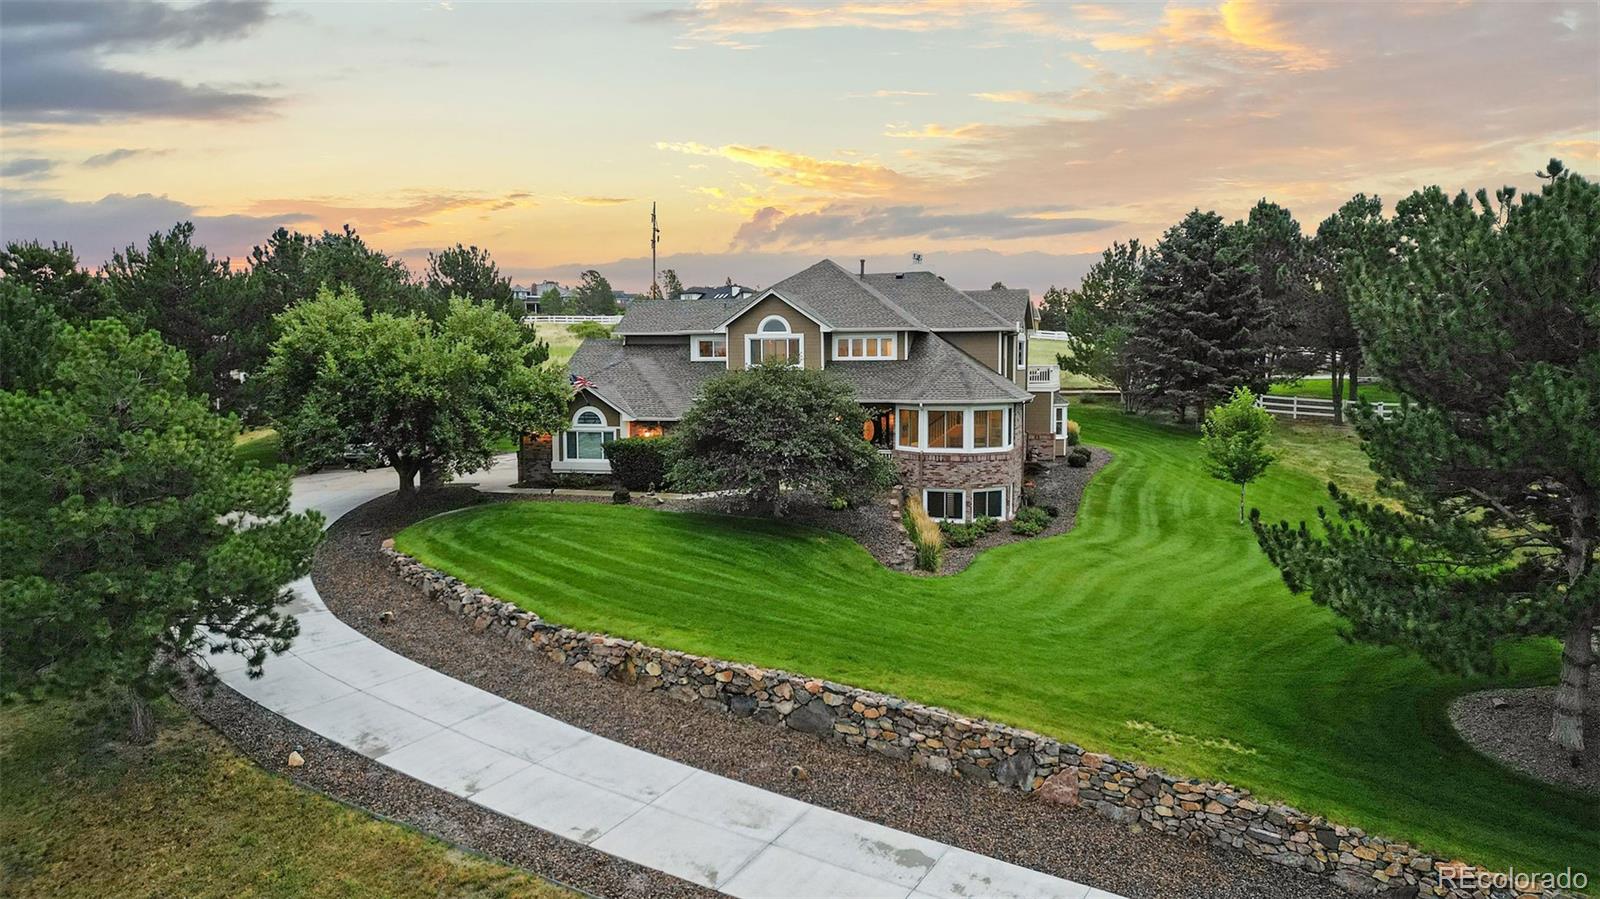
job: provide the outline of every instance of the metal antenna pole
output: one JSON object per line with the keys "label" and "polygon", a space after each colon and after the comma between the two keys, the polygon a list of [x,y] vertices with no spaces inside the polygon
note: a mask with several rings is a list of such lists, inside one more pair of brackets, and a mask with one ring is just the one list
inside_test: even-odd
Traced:
{"label": "metal antenna pole", "polygon": [[658,286],[657,273],[657,247],[659,240],[660,230],[657,225],[656,203],[652,201],[651,224],[652,271],[652,286]]}

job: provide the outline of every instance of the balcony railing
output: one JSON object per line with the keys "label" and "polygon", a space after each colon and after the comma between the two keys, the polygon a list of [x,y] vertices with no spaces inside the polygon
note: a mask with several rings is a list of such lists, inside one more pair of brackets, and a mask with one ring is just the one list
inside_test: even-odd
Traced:
{"label": "balcony railing", "polygon": [[1027,390],[1035,392],[1054,392],[1060,388],[1060,368],[1056,365],[1029,365],[1026,370],[1027,382]]}

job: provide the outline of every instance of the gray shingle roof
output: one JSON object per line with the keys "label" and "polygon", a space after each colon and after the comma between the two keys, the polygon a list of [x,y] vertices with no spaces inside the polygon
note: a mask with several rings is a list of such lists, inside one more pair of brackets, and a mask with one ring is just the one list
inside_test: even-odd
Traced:
{"label": "gray shingle roof", "polygon": [[952,287],[933,273],[920,271],[897,273],[867,273],[866,282],[894,303],[905,309],[932,330],[969,330],[1012,329],[1020,324],[1021,319],[1002,318],[991,307]]}
{"label": "gray shingle roof", "polygon": [[570,372],[589,379],[596,394],[631,418],[643,420],[676,420],[682,417],[706,380],[725,371],[723,362],[690,362],[687,343],[624,346],[620,340],[586,339],[575,351],[568,365]]}
{"label": "gray shingle roof", "polygon": [[631,304],[614,330],[616,334],[704,333],[714,331],[734,312],[748,304],[749,297],[738,299],[680,298],[640,301]]}
{"label": "gray shingle roof", "polygon": [[754,295],[757,291],[735,284],[704,287],[688,287],[683,289],[679,295],[692,294],[697,295],[699,299],[723,300],[735,295]]}
{"label": "gray shingle roof", "polygon": [[815,319],[833,329],[923,329],[922,323],[857,276],[851,274],[832,261],[825,259],[773,285],[770,289]]}
{"label": "gray shingle roof", "polygon": [[1009,321],[1020,323],[1025,321],[1031,298],[1028,290],[1022,289],[999,288],[995,289],[963,291],[967,296],[983,305],[995,314]]}
{"label": "gray shingle roof", "polygon": [[896,361],[835,361],[828,364],[826,370],[840,375],[854,386],[860,401],[875,403],[950,403],[1021,402],[1030,400],[1032,395],[1002,375],[989,369],[937,336],[919,334],[913,341],[909,359]]}

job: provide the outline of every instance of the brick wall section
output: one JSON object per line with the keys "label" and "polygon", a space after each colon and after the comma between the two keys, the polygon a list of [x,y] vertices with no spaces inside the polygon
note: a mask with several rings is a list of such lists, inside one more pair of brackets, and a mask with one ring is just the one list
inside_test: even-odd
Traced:
{"label": "brick wall section", "polygon": [[[1224,783],[1182,779],[1150,767],[1132,764],[1028,731],[820,679],[673,651],[619,638],[560,627],[393,550],[391,539],[382,550],[400,577],[468,623],[475,632],[521,646],[577,670],[667,695],[689,704],[795,730],[962,779],[1032,794],[1040,801],[1091,809],[1104,817],[1191,839],[1227,846],[1282,865],[1316,873],[1355,893],[1481,899],[1516,894],[1446,888],[1437,869],[1462,863],[1437,860],[1404,843],[1391,841],[1284,806],[1256,800],[1250,791]],[[1545,892],[1544,899],[1562,899],[1562,893]]]}
{"label": "brick wall section", "polygon": [[552,481],[553,440],[550,435],[525,435],[520,439],[517,457],[517,478],[519,484],[546,484]]}
{"label": "brick wall section", "polygon": [[[1011,451],[995,453],[953,453],[893,451],[893,458],[903,485],[920,496],[924,488],[945,488],[968,490],[997,487],[1007,487],[1007,509],[1014,509],[1023,479],[1024,448],[1020,440]],[[970,496],[968,502],[970,516]]]}

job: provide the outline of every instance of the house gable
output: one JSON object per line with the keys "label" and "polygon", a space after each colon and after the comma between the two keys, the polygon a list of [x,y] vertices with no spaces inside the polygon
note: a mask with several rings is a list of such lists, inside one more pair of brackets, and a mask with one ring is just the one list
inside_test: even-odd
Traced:
{"label": "house gable", "polygon": [[728,336],[728,369],[743,369],[747,363],[747,337],[757,334],[762,322],[771,316],[779,316],[789,323],[790,332],[801,338],[801,351],[804,367],[814,369],[824,367],[825,335],[822,325],[798,307],[770,290],[726,323],[725,329]]}

